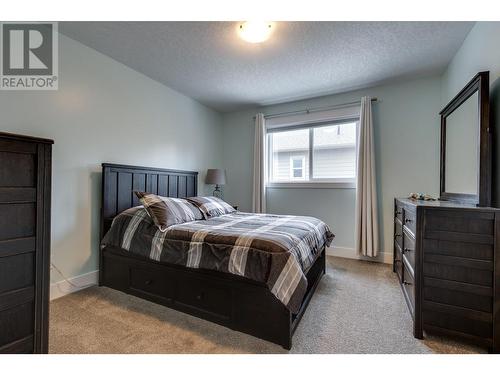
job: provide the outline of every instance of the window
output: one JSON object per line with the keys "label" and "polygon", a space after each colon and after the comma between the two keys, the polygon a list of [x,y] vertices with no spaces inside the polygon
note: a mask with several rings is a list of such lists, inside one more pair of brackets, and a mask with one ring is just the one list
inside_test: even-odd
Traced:
{"label": "window", "polygon": [[268,130],[268,145],[269,185],[281,185],[303,183],[307,184],[312,183],[339,185],[343,183],[347,187],[353,187],[355,180],[356,156],[356,141],[357,119],[347,121],[323,123],[305,126],[272,128]]}
{"label": "window", "polygon": [[291,156],[290,159],[290,171],[289,178],[292,180],[304,180],[305,178],[304,168],[305,160],[305,156]]}

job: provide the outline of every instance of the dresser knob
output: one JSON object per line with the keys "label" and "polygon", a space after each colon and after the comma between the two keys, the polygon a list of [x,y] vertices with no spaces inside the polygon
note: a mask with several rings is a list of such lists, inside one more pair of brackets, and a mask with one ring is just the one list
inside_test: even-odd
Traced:
{"label": "dresser knob", "polygon": [[404,253],[412,251],[412,249],[406,248],[403,249],[403,253]]}
{"label": "dresser knob", "polygon": [[396,211],[396,215],[402,215],[402,211]]}
{"label": "dresser knob", "polygon": [[409,219],[405,219],[405,223],[409,223],[413,221],[414,220]]}
{"label": "dresser knob", "polygon": [[145,285],[151,285],[152,284],[152,280],[146,280],[145,283]]}
{"label": "dresser knob", "polygon": [[412,283],[405,281],[403,281],[403,284],[408,286],[411,285],[412,285]]}
{"label": "dresser knob", "polygon": [[197,300],[202,300],[203,298],[203,293],[200,294],[196,296]]}
{"label": "dresser knob", "polygon": [[402,237],[402,235],[400,234],[395,234],[395,238]]}

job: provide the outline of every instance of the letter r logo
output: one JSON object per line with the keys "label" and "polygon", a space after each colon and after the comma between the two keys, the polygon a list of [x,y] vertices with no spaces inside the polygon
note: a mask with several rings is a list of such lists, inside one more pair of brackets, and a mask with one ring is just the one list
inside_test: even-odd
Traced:
{"label": "letter r logo", "polygon": [[2,75],[53,75],[53,51],[52,28],[52,24],[2,24],[3,71]]}

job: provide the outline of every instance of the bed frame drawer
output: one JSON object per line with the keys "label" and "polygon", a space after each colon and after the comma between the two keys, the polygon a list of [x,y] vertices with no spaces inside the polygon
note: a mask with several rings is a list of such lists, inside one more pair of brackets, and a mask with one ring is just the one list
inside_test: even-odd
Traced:
{"label": "bed frame drawer", "polygon": [[201,310],[209,314],[213,314],[223,319],[229,319],[231,314],[231,306],[226,302],[231,299],[231,288],[221,284],[191,278],[181,285],[179,285],[177,292],[177,303],[189,306],[193,308]]}
{"label": "bed frame drawer", "polygon": [[130,267],[130,289],[140,292],[173,300],[175,291],[175,285],[172,279],[168,277],[164,273],[156,271],[156,272],[143,268],[136,268]]}

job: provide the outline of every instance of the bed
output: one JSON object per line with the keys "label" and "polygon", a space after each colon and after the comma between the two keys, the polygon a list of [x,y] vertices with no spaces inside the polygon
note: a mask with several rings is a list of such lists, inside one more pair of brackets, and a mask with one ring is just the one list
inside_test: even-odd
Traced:
{"label": "bed", "polygon": [[[309,236],[302,242],[313,250],[301,259],[299,251],[294,257],[287,254],[289,260],[300,260],[303,271],[298,279],[294,277],[293,288],[281,288],[288,293],[283,293],[275,287],[283,284],[275,280],[291,272],[281,272],[282,254],[272,249],[263,253],[260,249],[246,253],[247,270],[239,273],[237,265],[242,262],[229,264],[220,243],[225,241],[232,244],[226,246],[228,254],[238,253],[242,246],[235,246],[235,241],[230,240],[233,233],[249,231],[244,225],[250,225],[256,221],[270,220],[266,225],[259,223],[260,227],[278,228],[283,233],[301,225],[312,227],[320,220],[312,218],[300,221],[295,217],[274,217],[237,212],[214,219],[177,225],[162,235],[162,241],[169,241],[169,251],[149,251],[154,248],[148,238],[156,239],[133,191],[144,191],[168,197],[182,198],[197,195],[197,172],[108,164],[103,164],[100,264],[99,284],[190,314],[280,345],[287,349],[291,348],[293,335],[325,270],[325,244],[317,239],[322,236]],[[207,255],[199,254],[197,266],[193,267],[191,259],[182,256],[189,248],[190,234],[224,227],[227,232],[221,232],[213,246],[206,251]],[[130,240],[124,246],[123,235],[129,239],[125,229],[132,226],[135,232],[131,246]],[[250,272],[264,265],[267,272]],[[274,242],[274,237],[266,242],[268,247]],[[268,233],[272,236],[280,231]],[[226,271],[232,267],[231,273]]]}

